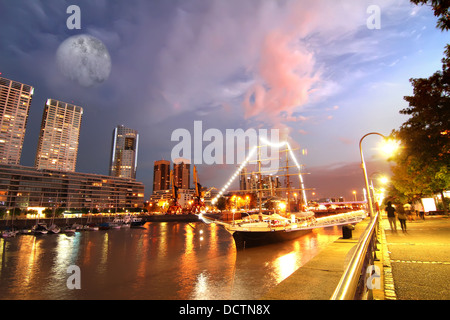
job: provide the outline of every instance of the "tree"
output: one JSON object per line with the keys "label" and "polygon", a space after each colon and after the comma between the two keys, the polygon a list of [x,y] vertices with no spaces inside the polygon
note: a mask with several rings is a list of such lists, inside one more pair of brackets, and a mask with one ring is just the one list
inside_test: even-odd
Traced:
{"label": "tree", "polygon": [[[392,169],[394,173],[393,181],[394,187],[408,197],[415,195],[410,191],[416,189],[415,196],[440,192],[444,204],[444,209],[447,214],[443,191],[450,188],[450,173],[448,167],[450,163],[450,46],[446,45],[445,56],[442,60],[443,66],[442,71],[438,71],[428,78],[419,78],[410,80],[413,86],[413,96],[403,97],[410,105],[399,112],[411,116],[397,131],[393,131],[393,136],[401,141],[404,148],[396,160],[396,165]],[[419,193],[417,188],[421,189]]]}
{"label": "tree", "polygon": [[227,202],[225,198],[224,197],[220,197],[220,199],[219,197],[216,205],[217,209],[221,211],[221,212],[226,209],[226,206]]}
{"label": "tree", "polygon": [[450,163],[450,146],[449,142],[450,134],[450,46],[448,44],[445,52],[446,57],[442,59],[443,65],[443,71],[438,71],[428,78],[419,78],[410,80],[414,89],[413,91],[414,95],[403,97],[410,104],[407,108],[400,110],[400,113],[411,116],[400,128],[397,135],[407,147],[409,154],[424,159],[438,161],[446,164]]}
{"label": "tree", "polygon": [[434,14],[438,19],[437,23],[437,27],[441,29],[442,31],[450,29],[450,11],[449,9],[450,5],[450,1],[446,0],[411,0],[411,2],[417,5],[429,5],[433,8]]}

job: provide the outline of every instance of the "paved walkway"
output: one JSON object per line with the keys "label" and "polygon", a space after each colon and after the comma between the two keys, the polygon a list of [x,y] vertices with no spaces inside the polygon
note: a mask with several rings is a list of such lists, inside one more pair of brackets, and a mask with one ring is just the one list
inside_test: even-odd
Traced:
{"label": "paved walkway", "polygon": [[350,239],[344,239],[340,238],[322,250],[313,258],[287,278],[280,283],[264,295],[261,299],[266,300],[326,300],[330,299],[338,284],[347,264],[349,262],[358,242],[359,238],[366,228],[371,219],[367,218],[356,225],[352,233],[353,237]]}
{"label": "paved walkway", "polygon": [[[428,216],[423,220],[407,222],[407,232],[403,233],[398,222],[398,232],[391,232],[387,218],[382,217],[379,238],[380,242],[376,265],[383,270],[381,277],[382,288],[373,291],[374,299],[379,300],[450,300],[450,218],[442,216]],[[352,239],[339,239],[324,249],[315,257],[274,288],[265,294],[262,300],[328,300],[333,293],[358,242],[359,238],[366,228],[369,222],[368,218],[356,225]]]}
{"label": "paved walkway", "polygon": [[381,226],[384,231],[382,235],[383,257],[382,261],[384,273],[385,299],[410,300],[450,300],[450,218],[442,216],[427,216],[425,220],[407,221],[407,232],[403,233],[397,221],[397,232],[391,231],[387,219],[382,219]]}

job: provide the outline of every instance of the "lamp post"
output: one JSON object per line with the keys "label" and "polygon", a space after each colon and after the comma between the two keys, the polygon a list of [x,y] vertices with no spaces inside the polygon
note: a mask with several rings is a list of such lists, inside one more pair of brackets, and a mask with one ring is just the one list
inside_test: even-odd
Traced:
{"label": "lamp post", "polygon": [[[365,182],[366,190],[371,190],[369,189],[369,185],[366,168],[362,148],[362,143],[363,139],[369,135],[371,135],[375,134],[380,136],[384,138],[386,138],[385,136],[379,133],[375,132],[371,132],[364,135],[361,139],[359,143],[360,154],[361,158],[361,167],[363,171]],[[372,199],[370,193],[368,191],[367,200],[369,207],[369,214],[371,219],[373,219],[374,215],[373,210]]]}
{"label": "lamp post", "polygon": [[379,205],[384,197],[382,196],[380,200],[380,194],[377,195],[375,191],[375,189],[373,181],[373,176],[378,175],[383,175],[378,179],[381,184],[386,185],[389,180],[389,178],[384,175],[381,174],[383,173],[378,172],[374,172],[369,176],[371,191],[372,189],[373,200],[375,205],[379,204],[376,208],[378,211],[379,209]]}

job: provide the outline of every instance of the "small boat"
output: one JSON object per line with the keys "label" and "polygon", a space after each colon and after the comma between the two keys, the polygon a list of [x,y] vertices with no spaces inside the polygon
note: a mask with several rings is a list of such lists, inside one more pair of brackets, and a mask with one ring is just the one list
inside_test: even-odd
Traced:
{"label": "small boat", "polygon": [[28,228],[25,228],[20,230],[20,234],[27,235],[32,234],[32,230]]}
{"label": "small boat", "polygon": [[1,237],[6,238],[11,238],[16,236],[19,232],[18,230],[5,230],[1,231]]}
{"label": "small boat", "polygon": [[101,230],[109,230],[110,228],[110,223],[106,222],[102,223],[100,223],[98,227],[100,231]]}
{"label": "small boat", "polygon": [[60,233],[61,230],[57,225],[53,224],[49,226],[48,229],[48,233],[52,234],[56,234]]}
{"label": "small boat", "polygon": [[97,231],[99,230],[99,226],[97,224],[93,223],[89,223],[83,227],[84,230],[91,231]]}
{"label": "small boat", "polygon": [[48,229],[46,224],[44,223],[39,223],[34,226],[33,227],[31,231],[34,235],[43,235],[48,233]]}
{"label": "small boat", "polygon": [[121,227],[130,227],[130,220],[129,216],[126,216],[122,218],[120,217],[116,217],[113,221],[113,223],[119,225]]}
{"label": "small boat", "polygon": [[72,226],[66,225],[63,230],[63,233],[68,234],[72,234],[76,232],[76,228],[75,228]]}
{"label": "small boat", "polygon": [[113,229],[120,229],[121,227],[121,223],[113,222],[109,222],[109,227]]}
{"label": "small boat", "polygon": [[147,222],[141,218],[136,217],[132,217],[130,220],[130,226],[133,227],[141,227]]}
{"label": "small boat", "polygon": [[83,229],[83,225],[76,223],[74,223],[74,225],[73,223],[71,227],[70,225],[70,228],[75,230],[76,231],[84,230]]}

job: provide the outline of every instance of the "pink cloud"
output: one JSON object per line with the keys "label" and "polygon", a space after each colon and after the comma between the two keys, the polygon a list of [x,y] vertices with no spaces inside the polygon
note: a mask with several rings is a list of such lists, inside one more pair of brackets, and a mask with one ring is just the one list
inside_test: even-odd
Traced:
{"label": "pink cloud", "polygon": [[290,121],[302,120],[302,118],[296,119],[292,118],[292,114],[299,106],[303,105],[308,101],[308,97],[314,85],[319,81],[319,77],[314,69],[314,55],[305,49],[295,44],[295,37],[286,34],[278,30],[269,32],[265,37],[262,44],[259,62],[255,71],[256,79],[255,83],[247,92],[243,104],[246,118],[254,117],[267,119],[268,118],[276,119],[282,113],[286,113],[287,117],[285,120]]}

